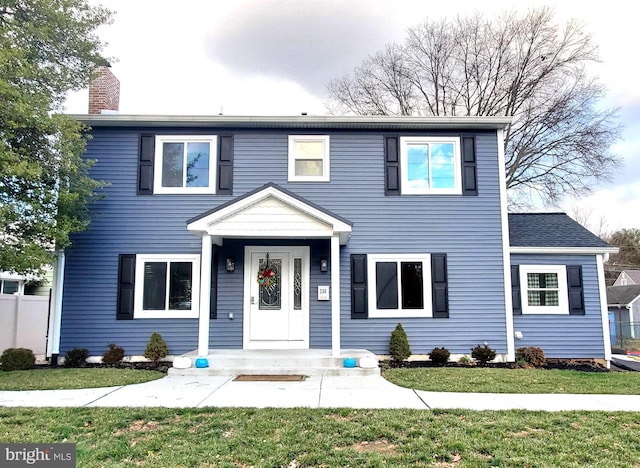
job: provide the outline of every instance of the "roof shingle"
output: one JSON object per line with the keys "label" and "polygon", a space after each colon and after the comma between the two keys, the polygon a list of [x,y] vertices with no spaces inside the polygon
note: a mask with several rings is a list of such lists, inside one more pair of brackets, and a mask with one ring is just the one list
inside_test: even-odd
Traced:
{"label": "roof shingle", "polygon": [[508,215],[510,247],[568,247],[607,248],[612,246],[595,235],[564,213],[511,213]]}

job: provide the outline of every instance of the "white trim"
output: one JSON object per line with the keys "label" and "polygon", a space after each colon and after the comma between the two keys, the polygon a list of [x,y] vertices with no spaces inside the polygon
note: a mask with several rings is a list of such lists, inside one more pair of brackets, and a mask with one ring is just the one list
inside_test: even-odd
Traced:
{"label": "white trim", "polygon": [[[288,142],[288,181],[293,182],[330,182],[330,137],[327,135],[289,135]],[[318,176],[298,176],[295,172],[295,163],[298,158],[296,154],[295,147],[297,142],[321,142],[323,151],[321,156],[316,158],[299,158],[302,159],[312,159],[322,161],[322,174]]]}
{"label": "white trim", "polygon": [[56,257],[56,261],[54,268],[51,296],[50,312],[48,330],[46,356],[50,357],[55,354],[59,354],[61,324],[62,306],[65,266],[65,252],[62,250],[57,252]]}
{"label": "white trim", "polygon": [[199,324],[198,327],[198,356],[207,356],[209,352],[210,310],[209,311],[210,299],[211,267],[212,255],[212,245],[210,236],[204,233],[202,236],[201,256],[200,291],[200,299],[198,311]]}
{"label": "white trim", "polygon": [[[339,235],[341,245],[346,245],[352,230],[350,225],[273,187],[266,188],[191,223],[186,226],[188,230],[194,232],[205,232],[214,237],[237,237],[244,238],[248,237],[255,238],[256,234],[255,226],[247,226],[246,230],[239,229],[234,233],[220,233],[217,229],[217,224],[226,219],[254,205],[267,198],[272,197],[309,216],[314,218],[327,225],[327,232],[319,233],[317,237],[329,237],[335,234]],[[282,238],[285,233],[288,238],[301,237],[310,238],[309,233],[296,234],[283,225],[281,229],[276,232],[262,231],[262,237],[273,237]]]}
{"label": "white trim", "polygon": [[588,255],[608,253],[618,253],[619,249],[616,247],[510,247],[509,251],[513,254],[579,254]]}
{"label": "white trim", "polygon": [[[461,162],[460,137],[434,137],[412,136],[405,136],[400,138],[400,162],[401,184],[401,195],[437,195],[441,194],[450,195],[458,195],[462,194],[461,171]],[[410,188],[408,176],[408,155],[407,146],[414,143],[428,145],[435,143],[452,143],[454,147],[453,149],[454,175],[454,187],[450,188]],[[429,159],[429,167],[432,167],[431,156]]]}
{"label": "white trim", "polygon": [[[244,247],[243,290],[243,349],[308,349],[310,341],[310,248],[306,246],[260,246],[253,245]],[[267,253],[271,254],[284,253],[289,254],[292,268],[294,258],[302,258],[302,283],[307,286],[302,289],[302,306],[304,330],[302,340],[294,340],[290,341],[274,340],[254,341],[250,340],[251,321],[251,289],[256,280],[252,268],[252,253]]]}
{"label": "white trim", "polygon": [[[24,290],[25,282],[23,279],[5,278],[0,278],[0,294],[7,295],[24,295]],[[4,287],[6,282],[17,283],[17,291],[12,293],[8,293],[4,292]]]}
{"label": "white trim", "polygon": [[[368,285],[367,283],[369,309],[368,318],[403,318],[432,317],[433,313],[432,308],[432,290],[431,267],[431,258],[430,254],[367,254],[367,271]],[[422,262],[423,266],[423,309],[401,309],[401,303],[402,299],[401,294],[401,273],[397,274],[398,309],[377,309],[376,305],[377,301],[376,280],[376,262],[395,262],[399,264],[404,261],[417,262]]]}
{"label": "white trim", "polygon": [[[154,194],[211,194],[215,193],[216,187],[217,148],[217,136],[213,135],[156,135],[155,140],[154,171]],[[187,187],[185,182],[186,178],[186,167],[184,167],[183,179],[183,186],[179,187],[162,187],[163,163],[163,142],[185,143],[194,142],[210,143],[209,164],[209,186],[205,187]]]}
{"label": "white trim", "polygon": [[[568,293],[567,282],[566,265],[542,265],[520,264],[519,269],[522,302],[521,306],[523,315],[545,314],[564,315],[569,315]],[[556,273],[558,280],[558,306],[532,306],[528,304],[528,286],[527,275],[530,273]]]}
{"label": "white trim", "polygon": [[[165,318],[199,318],[200,282],[200,255],[196,254],[137,254],[136,259],[135,284],[134,297],[134,319]],[[192,281],[191,300],[192,302],[190,310],[151,310],[147,311],[143,310],[144,264],[152,261],[161,262],[188,262],[192,263]]]}
{"label": "white trim", "polygon": [[609,367],[612,356],[610,337],[608,314],[608,309],[606,295],[606,286],[604,272],[604,266],[603,255],[597,255],[596,260],[599,289],[600,303],[602,319],[603,340],[604,350],[604,358],[607,362],[607,367]]}
{"label": "white trim", "polygon": [[331,239],[330,251],[331,279],[331,319],[332,341],[332,356],[339,357],[341,350],[341,333],[340,312],[341,308],[340,297],[341,297],[340,288],[341,283],[340,278],[340,248],[338,235],[333,235]]}

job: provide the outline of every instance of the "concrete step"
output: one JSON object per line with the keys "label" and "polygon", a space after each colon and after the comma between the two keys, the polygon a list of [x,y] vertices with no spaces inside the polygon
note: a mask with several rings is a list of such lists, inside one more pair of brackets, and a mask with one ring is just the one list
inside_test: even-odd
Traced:
{"label": "concrete step", "polygon": [[337,376],[341,375],[352,376],[380,375],[380,367],[370,368],[344,368],[344,359],[348,357],[356,359],[357,364],[363,356],[376,358],[374,354],[366,350],[342,350],[339,356],[332,356],[331,350],[210,350],[207,359],[209,366],[205,368],[195,368],[195,361],[198,356],[194,352],[183,355],[191,359],[191,367],[186,369],[169,368],[169,375],[197,376],[216,375],[254,375],[258,374],[273,375],[316,375]]}

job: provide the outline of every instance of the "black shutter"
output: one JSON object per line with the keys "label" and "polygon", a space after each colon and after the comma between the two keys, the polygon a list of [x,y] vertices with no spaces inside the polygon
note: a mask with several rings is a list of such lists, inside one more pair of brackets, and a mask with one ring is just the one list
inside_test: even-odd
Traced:
{"label": "black shutter", "polygon": [[140,136],[138,171],[138,180],[137,195],[153,195],[153,178],[155,150],[155,135],[146,135],[144,134]]}
{"label": "black shutter", "polygon": [[582,266],[567,266],[567,283],[569,295],[569,315],[585,315],[583,289]]}
{"label": "black shutter", "polygon": [[447,256],[443,253],[432,253],[431,258],[432,286],[432,294],[433,316],[435,318],[449,318],[448,301],[447,267]]}
{"label": "black shutter", "polygon": [[217,301],[218,279],[218,268],[219,256],[217,251],[214,251],[212,256],[211,265],[210,292],[210,319],[217,319]]}
{"label": "black shutter", "polygon": [[367,293],[367,254],[352,254],[350,258],[351,262],[351,319],[368,319]]}
{"label": "black shutter", "polygon": [[511,265],[511,278],[512,300],[512,307],[513,315],[522,315],[521,294],[520,290],[519,265]]}
{"label": "black shutter", "polygon": [[216,193],[220,194],[231,195],[232,193],[233,175],[233,163],[234,141],[232,135],[220,135],[218,138],[218,159],[217,186]]}
{"label": "black shutter", "polygon": [[134,297],[136,256],[132,254],[119,254],[118,277],[117,304],[117,311],[116,320],[132,320],[134,315]]}
{"label": "black shutter", "polygon": [[477,179],[477,171],[475,147],[475,137],[462,137],[462,158],[463,162],[462,166],[462,178],[463,196],[478,196]]}
{"label": "black shutter", "polygon": [[400,168],[398,146],[398,136],[384,136],[385,148],[385,195],[390,196],[400,195]]}

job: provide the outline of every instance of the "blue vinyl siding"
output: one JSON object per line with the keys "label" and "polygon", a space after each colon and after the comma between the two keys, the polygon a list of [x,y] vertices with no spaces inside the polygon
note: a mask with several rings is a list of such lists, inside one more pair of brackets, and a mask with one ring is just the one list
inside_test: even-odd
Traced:
{"label": "blue vinyl siding", "polygon": [[515,348],[531,346],[540,347],[548,358],[604,358],[602,315],[598,284],[596,260],[595,255],[548,255],[519,254],[511,256],[511,265],[582,265],[585,315],[514,315],[514,330],[523,332],[523,338],[515,340]]}
{"label": "blue vinyl siding", "polygon": [[[136,195],[138,140],[140,133],[150,133],[154,129],[97,128],[88,146],[87,157],[99,160],[92,170],[92,177],[111,182],[104,190],[105,198],[94,204],[92,225],[89,231],[74,236],[73,245],[68,251],[63,307],[61,353],[75,347],[88,347],[91,354],[101,354],[112,341],[124,347],[128,354],[141,354],[152,332],[162,333],[173,355],[197,348],[198,319],[146,319],[115,321],[118,255],[150,253],[185,254],[200,253],[200,238],[186,231],[186,220],[270,182],[274,183],[354,223],[351,239],[341,249],[341,312],[342,348],[365,348],[380,354],[387,353],[390,333],[398,322],[402,322],[414,353],[427,353],[436,346],[445,346],[453,353],[469,353],[471,347],[486,341],[500,353],[506,353],[506,332],[503,265],[496,133],[487,131],[476,133],[479,195],[474,197],[455,195],[421,195],[384,197],[383,134],[374,132],[330,132],[331,182],[287,182],[287,135],[288,131],[238,132],[234,133],[234,195]],[[349,257],[350,253],[427,253],[446,252],[448,261],[449,318],[351,320],[350,316]],[[268,245],[264,240],[228,240],[218,250],[220,258],[218,295],[218,319],[211,321],[210,346],[217,348],[242,348],[243,251],[245,245]],[[310,324],[310,348],[327,348],[331,346],[330,302],[316,301],[317,285],[330,285],[330,273],[319,273],[319,258],[329,255],[329,240],[304,241],[281,240],[280,245],[311,245]],[[226,256],[236,257],[236,271],[232,274],[225,272],[223,263]],[[184,129],[162,129],[162,134],[184,133]],[[234,320],[228,320],[228,312],[234,312]],[[448,132],[431,132],[430,135],[444,135]]]}

